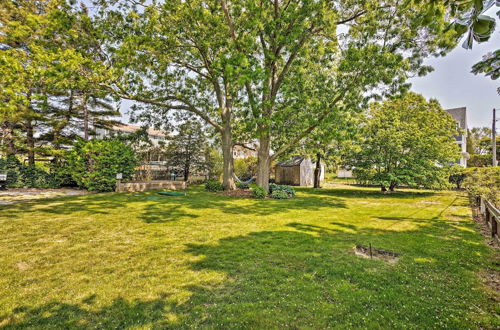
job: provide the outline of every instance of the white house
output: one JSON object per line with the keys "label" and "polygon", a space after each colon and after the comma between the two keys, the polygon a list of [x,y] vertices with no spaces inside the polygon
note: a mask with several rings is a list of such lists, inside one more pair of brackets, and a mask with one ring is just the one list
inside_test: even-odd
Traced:
{"label": "white house", "polygon": [[[115,125],[109,129],[97,128],[95,132],[96,133],[95,137],[98,138],[110,137],[110,136],[118,134],[122,134],[126,135],[134,133],[140,130],[141,128],[140,126],[125,124],[118,124],[120,125]],[[161,131],[155,129],[149,128],[147,130],[148,136],[150,140],[154,146],[158,146],[162,142],[166,142],[168,135]]]}
{"label": "white house", "polygon": [[445,109],[452,117],[455,120],[457,127],[461,134],[456,136],[455,137],[456,141],[460,148],[461,152],[461,159],[457,160],[457,164],[459,164],[463,167],[467,167],[467,160],[469,156],[466,150],[467,128],[467,124],[466,107],[461,107],[459,108]]}

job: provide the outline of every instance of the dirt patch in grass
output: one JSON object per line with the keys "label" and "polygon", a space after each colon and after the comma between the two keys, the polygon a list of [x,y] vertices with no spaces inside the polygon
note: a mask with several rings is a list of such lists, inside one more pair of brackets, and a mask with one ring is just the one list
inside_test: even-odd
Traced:
{"label": "dirt patch in grass", "polygon": [[29,269],[30,267],[30,265],[28,263],[24,262],[18,262],[16,265],[19,270],[21,271],[25,271]]}
{"label": "dirt patch in grass", "polygon": [[250,189],[238,189],[234,190],[230,190],[222,192],[221,194],[225,196],[235,197],[244,198],[253,198],[252,193]]}
{"label": "dirt patch in grass", "polygon": [[362,257],[367,258],[378,259],[390,263],[394,263],[398,261],[401,254],[395,252],[378,249],[368,246],[356,245],[354,248],[354,254]]}

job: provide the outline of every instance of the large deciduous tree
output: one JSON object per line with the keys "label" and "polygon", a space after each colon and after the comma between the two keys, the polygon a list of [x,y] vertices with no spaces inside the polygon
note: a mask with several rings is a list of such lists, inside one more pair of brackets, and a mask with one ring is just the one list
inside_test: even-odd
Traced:
{"label": "large deciduous tree", "polygon": [[170,111],[188,112],[195,115],[220,134],[224,161],[223,182],[226,189],[235,189],[232,150],[234,144],[233,129],[235,122],[235,113],[241,98],[239,94],[244,79],[241,68],[245,66],[245,60],[228,37],[230,28],[224,23],[224,14],[219,1],[188,1],[175,0],[147,6],[129,6],[128,2],[111,3],[113,8],[106,7],[110,2],[101,2],[103,20],[101,20],[102,29],[108,33],[108,49],[113,67],[120,69],[120,76],[108,86],[122,97],[140,102],[145,106],[145,110],[157,116],[167,116]]}
{"label": "large deciduous tree", "polygon": [[[220,1],[233,45],[246,59],[244,95],[248,112],[246,119],[253,136],[259,140],[258,158],[259,162],[257,183],[267,189],[271,162],[293,148],[302,140],[314,134],[335,121],[339,112],[347,113],[363,106],[372,95],[383,96],[405,88],[405,81],[411,74],[424,74],[430,69],[422,65],[422,57],[441,54],[450,49],[455,43],[453,30],[447,30],[449,14],[443,5],[408,1],[252,1]],[[283,143],[283,139],[288,139],[288,143]]]}
{"label": "large deciduous tree", "polygon": [[460,152],[454,137],[457,133],[455,122],[449,114],[444,111],[436,100],[427,101],[420,95],[412,93],[378,103],[373,103],[367,116],[367,121],[361,132],[362,139],[357,146],[357,151],[350,154],[350,165],[354,166],[356,175],[359,180],[366,181],[379,185],[383,191],[393,190],[399,185],[435,187],[445,184],[447,179],[445,169],[460,158]]}
{"label": "large deciduous tree", "polygon": [[270,1],[240,0],[171,0],[160,4],[141,1],[101,1],[102,30],[107,32],[110,63],[122,73],[109,87],[122,97],[139,101],[154,112],[185,111],[194,113],[220,133],[224,158],[224,186],[229,189],[234,188],[232,148],[236,143],[255,139],[259,141],[257,183],[267,189],[271,162],[286,153],[321,126],[325,127],[339,116],[335,114],[362,108],[372,95],[383,96],[406,88],[405,80],[412,74],[424,74],[430,70],[421,64],[425,56],[443,54],[457,43],[455,32],[449,26],[450,13],[445,6],[438,3],[393,0],[381,1],[274,0]]}

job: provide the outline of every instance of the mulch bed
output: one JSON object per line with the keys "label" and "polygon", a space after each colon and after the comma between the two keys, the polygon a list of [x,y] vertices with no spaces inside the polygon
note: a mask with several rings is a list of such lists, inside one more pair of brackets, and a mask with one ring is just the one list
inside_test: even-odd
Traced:
{"label": "mulch bed", "polygon": [[253,198],[252,193],[250,189],[237,189],[235,190],[230,190],[222,192],[221,195],[233,197],[246,198]]}

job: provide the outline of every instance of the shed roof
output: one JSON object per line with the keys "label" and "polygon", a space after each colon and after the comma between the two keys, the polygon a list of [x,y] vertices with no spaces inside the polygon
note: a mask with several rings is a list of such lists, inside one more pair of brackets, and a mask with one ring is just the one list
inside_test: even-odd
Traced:
{"label": "shed roof", "polygon": [[294,156],[290,159],[280,162],[277,163],[278,166],[289,167],[297,166],[300,165],[305,158],[302,156],[297,156]]}

